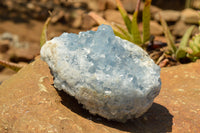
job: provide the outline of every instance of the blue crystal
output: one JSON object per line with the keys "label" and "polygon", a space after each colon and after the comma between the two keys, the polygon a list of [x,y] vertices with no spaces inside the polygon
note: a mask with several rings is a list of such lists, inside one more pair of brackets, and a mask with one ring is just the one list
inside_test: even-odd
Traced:
{"label": "blue crystal", "polygon": [[152,104],[154,99],[159,93],[161,87],[160,74],[160,69],[153,61],[143,49],[132,43],[115,36],[111,27],[107,25],[101,25],[96,32],[94,31],[80,32],[79,34],[67,33],[63,33],[60,37],[56,37],[45,44],[41,50],[41,58],[48,63],[54,77],[54,85],[57,89],[62,90],[74,97],[87,109],[93,114],[97,114],[105,118],[124,122],[128,119],[140,116],[149,109]]}

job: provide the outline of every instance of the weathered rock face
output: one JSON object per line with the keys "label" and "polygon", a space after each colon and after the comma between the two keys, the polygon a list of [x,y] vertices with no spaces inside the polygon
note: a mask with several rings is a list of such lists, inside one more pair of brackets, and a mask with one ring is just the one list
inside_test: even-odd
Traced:
{"label": "weathered rock face", "polygon": [[63,90],[70,95],[75,97],[87,109],[93,114],[97,114],[105,118],[124,122],[129,119],[140,116],[149,109],[152,104],[154,99],[159,93],[161,85],[160,78],[160,69],[147,54],[145,51],[138,46],[134,44],[115,36],[111,27],[107,25],[101,25],[96,32],[94,31],[80,32],[78,35],[76,34],[63,33],[60,37],[57,37],[45,43],[41,50],[41,58],[48,63],[54,77],[54,85],[58,90]]}
{"label": "weathered rock face", "polygon": [[29,132],[39,132],[37,133],[52,132],[58,133],[63,132],[70,132],[74,133],[78,132],[87,133],[100,133],[104,132],[106,133],[139,132],[147,132],[151,133],[162,132],[172,132],[176,133],[185,132],[200,132],[200,120],[199,122],[200,106],[199,102],[200,100],[200,75],[199,62],[167,68],[163,68],[161,71],[162,87],[160,94],[155,100],[155,102],[149,110],[141,117],[125,123],[124,124],[106,120],[101,117],[92,115],[82,108],[75,99],[63,92],[57,92],[53,85],[53,78],[47,64],[38,58],[38,59],[25,67],[16,74],[6,81],[4,81],[0,87],[0,133],[13,132],[20,132],[24,133]]}
{"label": "weathered rock face", "polygon": [[162,105],[164,105],[168,108],[170,113],[174,116],[173,123],[173,132],[177,132],[177,133],[185,131],[186,132],[200,132],[200,102],[199,104],[200,98],[200,60],[198,60],[198,62],[185,65],[180,65],[175,67],[167,68],[163,68],[161,72],[161,78],[163,83],[162,86],[162,91],[160,96],[155,100]]}

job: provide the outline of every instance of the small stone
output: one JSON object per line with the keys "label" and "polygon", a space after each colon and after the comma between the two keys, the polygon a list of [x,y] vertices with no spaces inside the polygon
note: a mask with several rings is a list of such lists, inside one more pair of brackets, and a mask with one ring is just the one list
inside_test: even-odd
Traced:
{"label": "small stone", "polygon": [[105,11],[104,14],[106,20],[110,22],[116,22],[114,23],[124,24],[124,21],[119,11],[109,9]]}
{"label": "small stone", "polygon": [[184,10],[183,10],[181,14],[181,18],[185,23],[194,24],[198,24],[198,23],[200,19],[200,17],[197,11],[189,8],[188,8]]}
{"label": "small stone", "polygon": [[101,11],[105,10],[106,6],[106,0],[89,0],[91,1],[86,0],[87,6],[88,4],[88,9],[94,11]]}
{"label": "small stone", "polygon": [[125,0],[121,1],[123,5],[123,6],[127,12],[131,13],[134,12],[135,8],[136,8],[137,0]]}
{"label": "small stone", "polygon": [[39,54],[39,48],[36,44],[32,44],[31,46],[30,44],[30,47],[26,49],[27,48],[11,48],[8,52],[9,57],[11,57],[8,59],[14,62],[29,62],[34,59],[35,56]]}
{"label": "small stone", "polygon": [[9,49],[10,41],[8,40],[0,40],[0,53],[4,53],[8,51]]}
{"label": "small stone", "polygon": [[143,49],[132,43],[115,36],[111,27],[107,25],[101,25],[96,32],[94,31],[81,32],[78,34],[64,33],[59,37],[57,37],[47,42],[40,51],[42,59],[48,63],[54,77],[54,86],[59,90],[63,90],[70,95],[75,97],[90,113],[99,115],[110,120],[114,120],[124,122],[129,119],[140,116],[148,110],[151,106],[155,97],[158,95],[161,87],[160,74],[160,69]]}
{"label": "small stone", "polygon": [[116,4],[115,0],[107,0],[106,4],[106,8],[109,9],[116,9],[117,8],[117,4]]}
{"label": "small stone", "polygon": [[51,23],[55,23],[59,21],[63,16],[64,18],[65,12],[62,10],[58,11],[60,10],[58,8],[55,14],[57,14],[53,16],[51,20]]}
{"label": "small stone", "polygon": [[81,9],[80,9],[73,11],[71,14],[71,18],[73,19],[70,24],[73,28],[79,28],[82,24],[82,15],[83,15],[85,11]]}
{"label": "small stone", "polygon": [[189,27],[189,26],[184,23],[184,22],[180,20],[181,21],[176,22],[176,24],[175,24],[173,29],[172,34],[176,36],[180,36],[180,37],[184,35],[186,31]]}
{"label": "small stone", "polygon": [[198,9],[200,9],[200,1],[198,0],[194,0],[192,3],[192,7]]}
{"label": "small stone", "polygon": [[163,34],[163,30],[162,26],[155,21],[150,21],[150,33],[154,35],[159,35]]}
{"label": "small stone", "polygon": [[156,6],[151,5],[150,8],[150,12],[153,17],[156,13],[161,11],[163,9],[161,9]]}
{"label": "small stone", "polygon": [[99,10],[100,11],[102,11],[106,9],[106,0],[98,0],[97,2]]}
{"label": "small stone", "polygon": [[81,21],[83,21],[81,26],[83,29],[87,29],[88,30],[92,28],[94,26],[98,24],[93,20],[95,19],[90,18],[92,17],[87,14],[83,14],[83,20]]}
{"label": "small stone", "polygon": [[[124,25],[125,24],[123,19],[119,11],[109,9],[105,11],[104,14],[106,20],[110,22],[114,22],[119,24],[123,24]],[[132,19],[132,15],[128,14],[129,18]]]}
{"label": "small stone", "polygon": [[[162,11],[163,10],[159,8],[156,6],[152,5],[151,4],[150,9],[151,16],[153,16],[158,12]],[[145,3],[141,2],[140,9],[140,11],[143,11],[144,9]]]}
{"label": "small stone", "polygon": [[157,12],[154,17],[155,20],[160,21],[160,15],[165,21],[174,22],[180,19],[181,13],[179,11],[171,10],[165,10],[163,11]]}

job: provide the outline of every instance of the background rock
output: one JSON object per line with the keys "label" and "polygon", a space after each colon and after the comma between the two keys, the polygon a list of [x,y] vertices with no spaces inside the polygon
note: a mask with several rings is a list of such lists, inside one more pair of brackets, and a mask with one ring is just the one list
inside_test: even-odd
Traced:
{"label": "background rock", "polygon": [[70,20],[70,24],[73,28],[77,28],[81,27],[82,23],[82,17],[85,11],[81,9],[77,9],[79,10],[75,10],[71,12],[71,16],[70,16],[72,20],[71,22]]}
{"label": "background rock", "polygon": [[81,27],[84,29],[88,30],[95,26],[96,25],[98,24],[93,20],[95,19],[93,19],[87,14],[83,14],[82,18],[83,16]]}
{"label": "background rock", "polygon": [[181,19],[186,23],[194,24],[198,24],[198,23],[200,19],[200,17],[197,11],[192,9],[188,9],[190,8],[183,10],[181,14]]}
{"label": "background rock", "polygon": [[110,21],[111,22],[119,23],[120,24],[124,24],[123,18],[122,17],[120,13],[121,12],[119,12],[115,10],[114,10],[109,9],[105,11],[104,15],[106,20]]}
{"label": "background rock", "polygon": [[163,30],[162,26],[155,21],[150,21],[150,33],[154,35],[159,35],[163,34]]}
{"label": "background rock", "polygon": [[173,28],[172,34],[176,36],[180,36],[179,37],[184,35],[184,34],[189,27],[189,26],[184,23],[184,22],[180,20],[181,21],[176,22],[176,23]]}
{"label": "background rock", "polygon": [[116,4],[115,0],[107,0],[106,4],[106,8],[109,9],[116,9],[117,8],[117,4]]}
{"label": "background rock", "polygon": [[162,18],[166,21],[174,22],[180,19],[180,17],[181,13],[179,11],[171,10],[162,10],[164,11],[157,12],[154,17],[155,20],[160,21],[160,14]]}
{"label": "background rock", "polygon": [[0,40],[0,53],[4,53],[8,51],[9,49],[10,41],[8,40]]}
{"label": "background rock", "polygon": [[192,7],[197,8],[195,9],[200,9],[200,1],[198,0],[193,0]]}
{"label": "background rock", "polygon": [[137,2],[137,0],[123,0],[121,1],[126,11],[131,12],[129,13],[133,13],[134,9],[135,10]]}

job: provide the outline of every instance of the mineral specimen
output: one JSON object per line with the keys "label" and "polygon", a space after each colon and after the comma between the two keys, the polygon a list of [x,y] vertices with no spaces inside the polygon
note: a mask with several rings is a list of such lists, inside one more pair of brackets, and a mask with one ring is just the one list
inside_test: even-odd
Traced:
{"label": "mineral specimen", "polygon": [[160,69],[153,61],[143,49],[132,43],[115,36],[111,27],[107,25],[101,25],[96,32],[94,31],[80,32],[79,34],[63,33],[60,37],[56,37],[49,41],[47,41],[41,50],[41,58],[48,63],[54,77],[54,86],[59,90],[63,90],[70,95],[75,97],[90,113],[99,115],[110,120],[115,120],[123,122],[129,119],[140,116],[149,109],[152,104],[154,99],[159,93],[161,87],[160,74]]}

